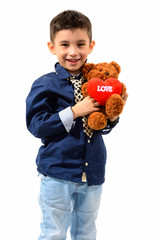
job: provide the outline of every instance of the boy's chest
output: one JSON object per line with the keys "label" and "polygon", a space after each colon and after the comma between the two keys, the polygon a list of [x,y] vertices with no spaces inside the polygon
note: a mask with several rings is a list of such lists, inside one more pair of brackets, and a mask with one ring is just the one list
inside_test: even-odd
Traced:
{"label": "boy's chest", "polygon": [[75,103],[74,90],[72,84],[69,84],[67,80],[57,84],[57,85],[53,90],[53,94],[50,100],[50,104],[55,112],[55,109],[58,112],[70,106],[73,106]]}

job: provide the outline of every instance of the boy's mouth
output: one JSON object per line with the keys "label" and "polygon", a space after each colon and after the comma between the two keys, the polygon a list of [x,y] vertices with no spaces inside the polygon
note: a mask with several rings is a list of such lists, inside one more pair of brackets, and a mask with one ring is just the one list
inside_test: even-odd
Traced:
{"label": "boy's mouth", "polygon": [[73,63],[73,64],[78,62],[80,59],[66,59],[68,62]]}

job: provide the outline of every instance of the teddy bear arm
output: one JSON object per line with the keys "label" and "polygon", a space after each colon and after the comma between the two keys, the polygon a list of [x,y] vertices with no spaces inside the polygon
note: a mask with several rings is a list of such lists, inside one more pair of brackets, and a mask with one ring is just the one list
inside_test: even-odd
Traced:
{"label": "teddy bear arm", "polygon": [[105,128],[107,124],[107,119],[105,115],[101,112],[94,112],[90,114],[88,118],[88,125],[91,129],[96,130],[100,130]]}
{"label": "teddy bear arm", "polygon": [[82,93],[84,97],[90,96],[89,95],[87,90],[88,84],[87,82],[83,84],[81,90]]}
{"label": "teddy bear arm", "polygon": [[109,118],[113,117],[118,116],[122,113],[124,104],[123,100],[121,96],[117,94],[113,94],[106,102],[105,109],[107,117],[108,118]]}

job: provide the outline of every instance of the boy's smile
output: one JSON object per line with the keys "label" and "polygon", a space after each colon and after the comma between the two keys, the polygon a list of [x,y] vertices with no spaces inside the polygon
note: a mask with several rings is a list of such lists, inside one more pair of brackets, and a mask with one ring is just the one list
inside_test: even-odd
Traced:
{"label": "boy's smile", "polygon": [[88,35],[86,30],[85,29],[81,29],[77,28],[79,29],[69,30],[70,29],[65,30],[61,30],[57,32],[55,36],[54,43],[50,42],[48,44],[49,49],[52,54],[56,55],[61,66],[62,66],[69,72],[74,75],[76,75],[80,73],[81,72],[81,68],[85,61],[86,61],[88,54],[90,54],[94,48],[95,42],[93,41],[90,43]]}

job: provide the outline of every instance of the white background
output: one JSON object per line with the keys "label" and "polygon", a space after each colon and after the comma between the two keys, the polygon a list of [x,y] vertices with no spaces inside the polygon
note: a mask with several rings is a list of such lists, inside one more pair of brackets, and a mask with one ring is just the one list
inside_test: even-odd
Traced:
{"label": "white background", "polygon": [[89,17],[93,25],[93,39],[97,42],[94,51],[88,58],[88,62],[109,62],[113,60],[117,61],[122,69],[119,79],[127,85],[129,96],[127,104],[124,110],[119,124],[110,135],[104,137],[108,153],[108,160],[106,168],[106,182],[103,187],[103,196],[97,223],[98,233],[97,240],[143,240],[160,240],[160,146],[159,141],[160,129],[159,122],[160,112],[159,102],[160,76],[159,72],[160,54],[160,32],[159,1],[138,0],[132,1],[125,0],[101,1],[75,1],[47,0],[9,1],[1,1],[0,8],[0,54],[1,62],[0,73],[1,77],[0,94],[1,115],[0,120],[1,147],[0,168],[0,233],[3,240],[13,239],[20,240],[36,240],[39,233],[40,212],[37,200],[39,189],[39,182],[36,169],[35,160],[41,140],[35,138],[26,130],[25,119],[25,100],[33,81],[43,74],[53,71],[56,58],[49,53],[46,43],[49,39],[49,24],[52,18],[60,12],[67,9],[73,9],[81,11]]}

